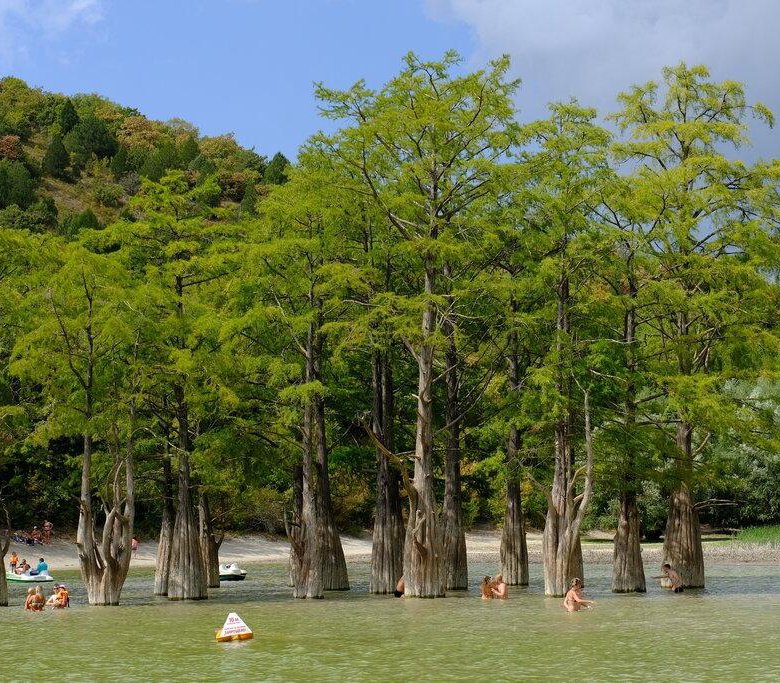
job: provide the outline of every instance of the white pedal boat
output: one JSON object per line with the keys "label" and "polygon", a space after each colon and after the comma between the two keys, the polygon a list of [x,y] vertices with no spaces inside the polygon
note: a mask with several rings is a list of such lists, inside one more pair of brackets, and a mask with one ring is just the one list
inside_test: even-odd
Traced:
{"label": "white pedal boat", "polygon": [[6,580],[10,582],[31,583],[45,583],[55,581],[48,573],[32,574],[34,575],[26,574],[16,574],[6,570]]}
{"label": "white pedal boat", "polygon": [[219,575],[220,581],[241,581],[245,579],[247,572],[239,567],[237,563],[233,563],[229,564],[219,564]]}

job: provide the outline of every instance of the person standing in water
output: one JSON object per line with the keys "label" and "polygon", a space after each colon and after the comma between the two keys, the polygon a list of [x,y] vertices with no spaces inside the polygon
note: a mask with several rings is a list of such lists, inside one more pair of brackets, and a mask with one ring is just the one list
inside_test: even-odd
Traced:
{"label": "person standing in water", "polygon": [[570,588],[565,597],[563,603],[563,605],[568,612],[573,612],[578,611],[583,608],[588,608],[595,604],[593,601],[587,600],[582,597],[583,584],[581,579],[577,578],[573,578],[570,584]]}
{"label": "person standing in water", "polygon": [[394,592],[394,597],[399,598],[403,596],[405,592],[405,580],[403,574],[399,579],[396,585]]}
{"label": "person standing in water", "polygon": [[494,579],[492,584],[491,591],[494,597],[498,599],[508,599],[508,587],[506,583],[505,583],[501,574],[498,574]]}
{"label": "person standing in water", "polygon": [[481,597],[484,600],[489,600],[493,598],[493,579],[489,576],[485,576],[482,581],[480,585]]}
{"label": "person standing in water", "polygon": [[667,587],[675,593],[683,592],[683,583],[681,578],[677,571],[674,570],[669,563],[664,563],[662,566],[662,574],[651,578],[656,579],[668,579],[671,584]]}

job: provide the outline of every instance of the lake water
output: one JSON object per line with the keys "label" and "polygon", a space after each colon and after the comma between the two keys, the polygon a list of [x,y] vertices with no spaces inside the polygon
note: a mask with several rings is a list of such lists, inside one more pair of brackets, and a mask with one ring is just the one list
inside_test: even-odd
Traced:
{"label": "lake water", "polygon": [[[125,588],[123,607],[88,607],[76,572],[53,572],[57,578],[71,584],[72,608],[33,615],[22,610],[24,586],[10,585],[11,608],[0,608],[4,632],[0,647],[0,681],[54,680],[193,681],[282,681],[409,680],[512,681],[523,680],[716,681],[780,680],[780,567],[773,565],[721,565],[708,567],[708,589],[675,595],[652,584],[643,597],[609,593],[609,566],[587,566],[586,595],[598,602],[594,609],[571,614],[562,609],[560,599],[544,599],[540,565],[531,565],[532,583],[528,589],[510,589],[509,601],[481,601],[476,586],[481,576],[496,570],[492,565],[471,564],[472,590],[447,599],[419,600],[367,595],[368,565],[350,564],[353,591],[327,594],[323,601],[293,600],[285,583],[285,566],[268,564],[246,565],[248,580],[214,589],[208,602],[174,603],[151,596],[152,570],[132,570]],[[256,633],[252,641],[219,644],[213,638],[229,611],[236,611]]]}

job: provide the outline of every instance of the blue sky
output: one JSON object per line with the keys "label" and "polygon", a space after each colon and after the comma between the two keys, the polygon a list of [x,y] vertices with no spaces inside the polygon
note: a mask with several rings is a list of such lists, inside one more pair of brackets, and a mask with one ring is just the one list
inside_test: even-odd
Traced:
{"label": "blue sky", "polygon": [[[0,0],[0,75],[13,74],[47,90],[69,93],[97,92],[161,121],[177,115],[196,124],[204,135],[233,131],[240,142],[270,156],[278,149],[293,158],[299,144],[322,125],[312,94],[312,83],[320,80],[331,86],[345,87],[362,77],[376,87],[399,70],[402,56],[411,49],[424,57],[437,57],[450,47],[462,53],[467,68],[480,67],[490,58],[507,52],[512,56],[514,75],[523,79],[517,105],[524,121],[544,115],[547,101],[575,96],[605,113],[615,108],[615,93],[635,83],[659,78],[661,66],[681,61],[710,64],[714,77],[746,81],[749,97],[763,101],[780,114],[780,43],[774,35],[780,23],[780,3],[775,0],[218,0]],[[753,149],[738,153],[747,157],[780,157],[780,133],[755,128]]]}
{"label": "blue sky", "polygon": [[[12,73],[43,89],[68,93],[93,91],[126,105],[135,107],[149,117],[164,120],[177,115],[196,124],[205,135],[233,131],[240,142],[270,156],[278,149],[292,157],[305,138],[324,124],[319,118],[312,93],[315,80],[344,88],[363,76],[378,85],[398,71],[402,57],[409,49],[434,58],[452,46],[470,52],[470,30],[466,25],[432,20],[418,0],[375,2],[371,0],[230,0],[217,2],[132,0],[127,2],[84,2],[65,26],[48,26],[45,17],[30,19],[33,6],[47,3],[26,3],[27,18],[6,11],[5,31],[13,30],[15,47],[1,56],[3,74]],[[60,10],[51,2],[52,12]]]}

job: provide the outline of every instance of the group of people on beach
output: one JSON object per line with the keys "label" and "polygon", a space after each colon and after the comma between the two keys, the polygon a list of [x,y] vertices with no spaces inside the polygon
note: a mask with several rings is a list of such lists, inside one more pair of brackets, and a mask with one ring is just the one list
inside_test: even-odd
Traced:
{"label": "group of people on beach", "polygon": [[11,573],[18,575],[24,575],[33,576],[41,574],[48,574],[49,566],[41,556],[35,569],[32,569],[30,565],[24,557],[20,562],[16,552],[15,551],[10,554],[9,565]]}
{"label": "group of people on beach", "polygon": [[37,545],[50,544],[53,535],[54,525],[49,520],[45,520],[41,528],[34,526],[30,532],[18,530],[13,533],[13,540],[20,543],[32,546]]}
{"label": "group of people on beach", "polygon": [[32,587],[28,589],[24,608],[26,611],[39,612],[43,611],[45,606],[50,606],[55,609],[65,608],[69,607],[69,594],[64,584],[55,584],[52,593],[48,599],[45,598],[41,586]]}

